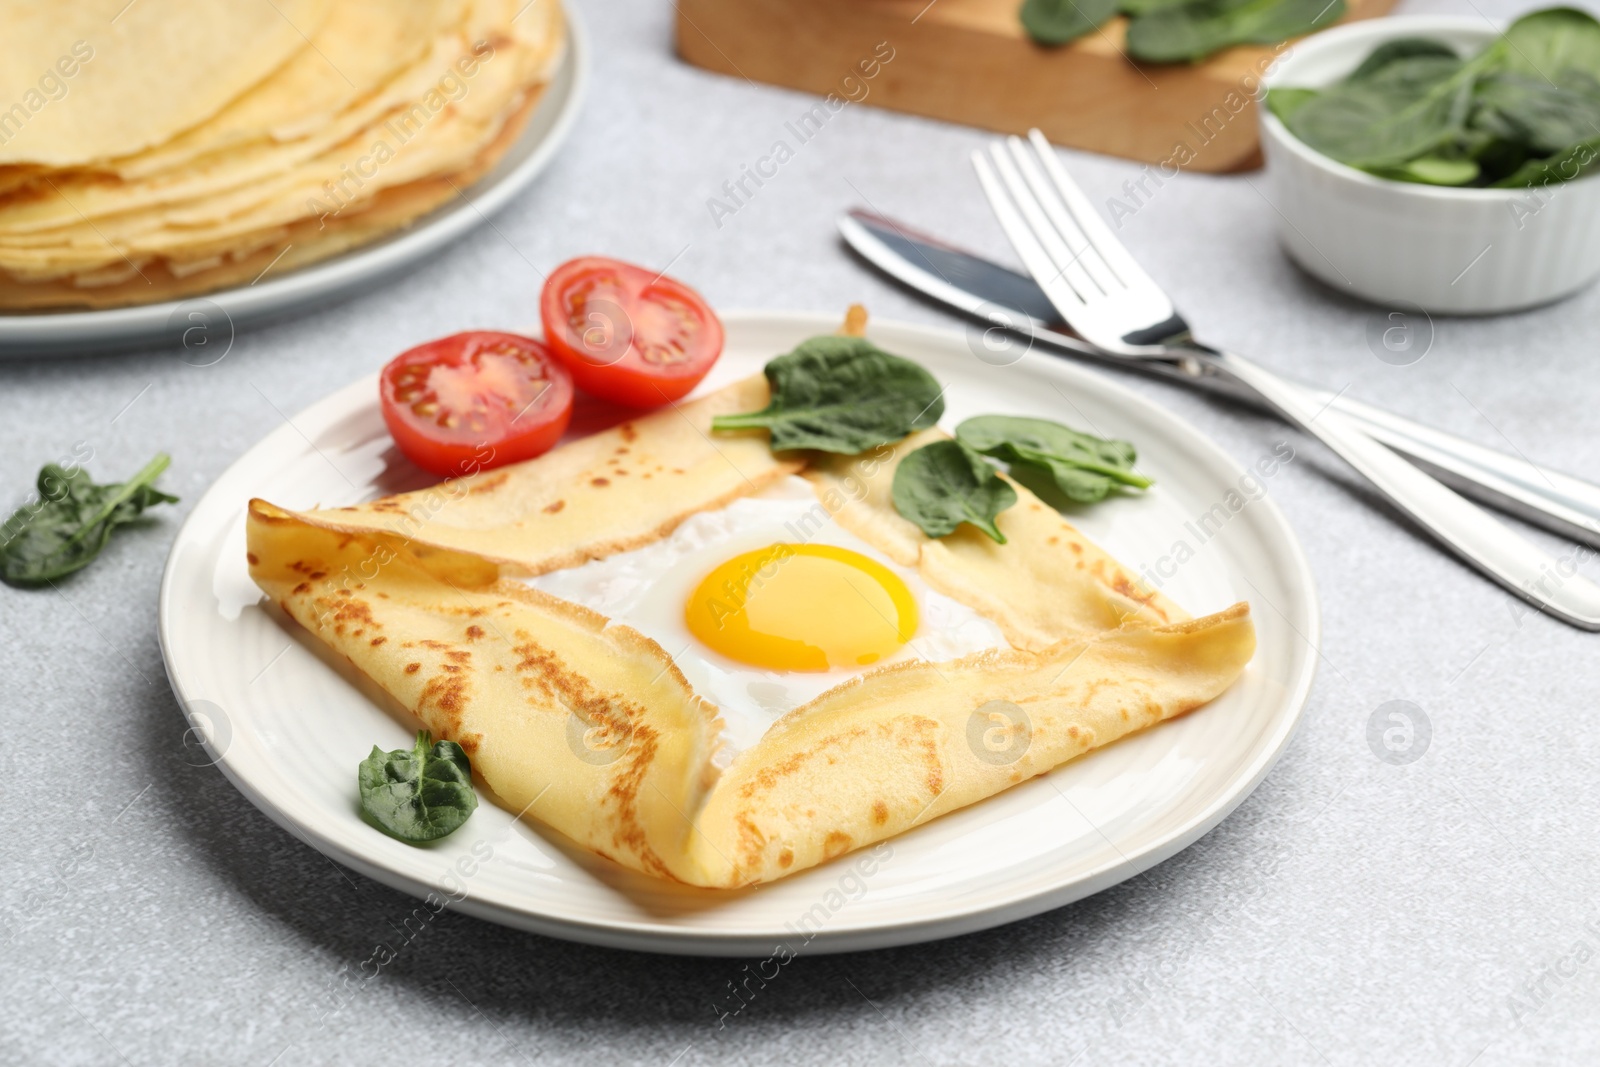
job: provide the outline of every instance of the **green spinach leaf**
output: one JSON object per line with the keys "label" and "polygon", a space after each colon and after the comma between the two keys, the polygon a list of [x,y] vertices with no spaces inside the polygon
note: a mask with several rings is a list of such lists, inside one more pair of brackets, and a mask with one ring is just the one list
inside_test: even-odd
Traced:
{"label": "green spinach leaf", "polygon": [[1339,20],[1345,12],[1345,0],[1195,0],[1178,6],[1162,6],[1133,18],[1128,28],[1126,43],[1130,57],[1149,62],[1197,61],[1230,46],[1249,43],[1272,44],[1322,28]]}
{"label": "green spinach leaf", "polygon": [[941,440],[921,447],[904,456],[895,469],[890,494],[897,513],[917,525],[929,537],[942,537],[954,531],[962,522],[971,523],[1001,545],[1007,541],[994,522],[997,514],[1016,503],[1017,491],[1000,476],[998,470],[983,457],[956,440]]}
{"label": "green spinach leaf", "polygon": [[1581,70],[1561,71],[1554,81],[1510,72],[1491,74],[1478,83],[1471,126],[1498,139],[1524,147],[1529,154],[1542,156],[1559,152],[1579,142],[1600,135],[1600,81]]}
{"label": "green spinach leaf", "polygon": [[1480,173],[1480,165],[1471,160],[1446,158],[1442,156],[1423,156],[1391,168],[1374,168],[1372,172],[1378,176],[1415,183],[1445,186],[1465,186],[1476,180]]}
{"label": "green spinach leaf", "polygon": [[1508,188],[1525,187],[1540,187],[1554,183],[1569,181],[1593,171],[1600,158],[1600,136],[1579,143],[1564,151],[1545,158],[1529,160],[1503,178],[1494,183],[1494,187]]}
{"label": "green spinach leaf", "polygon": [[[1479,178],[1472,184],[1480,186],[1493,186],[1522,167],[1529,160],[1529,154],[1524,147],[1488,135],[1480,131],[1468,131],[1468,136],[1460,140],[1459,144],[1465,157],[1478,163],[1480,170]],[[1471,138],[1479,139],[1476,143]]]}
{"label": "green spinach leaf", "polygon": [[1600,22],[1586,12],[1571,8],[1551,8],[1528,14],[1515,21],[1495,47],[1492,73],[1480,81],[1471,126],[1493,138],[1500,151],[1492,169],[1484,152],[1486,174],[1497,187],[1537,186],[1574,179],[1592,170],[1600,143]]}
{"label": "green spinach leaf", "polygon": [[154,488],[152,484],[167,467],[171,458],[163,453],[158,455],[128,481],[97,486],[83,469],[49,464],[41,469],[36,482],[39,500],[18,509],[0,527],[0,580],[15,586],[40,586],[79,570],[92,562],[106,545],[116,527],[133,522],[150,506],[177,502],[177,498]]}
{"label": "green spinach leaf", "polygon": [[1496,45],[1496,69],[1556,83],[1564,71],[1576,70],[1600,79],[1600,22],[1586,12],[1571,7],[1556,7],[1530,13],[1513,22]]}
{"label": "green spinach leaf", "polygon": [[1437,185],[1515,187],[1570,180],[1592,169],[1600,143],[1600,20],[1574,8],[1551,8],[1523,16],[1475,56],[1463,61],[1445,43],[1417,38],[1396,39],[1377,47],[1344,81],[1320,91],[1279,87],[1268,92],[1267,104],[1297,138],[1326,155],[1384,178]]}
{"label": "green spinach leaf", "polygon": [[1343,82],[1326,89],[1294,111],[1287,124],[1293,134],[1314,149],[1334,159],[1356,167],[1395,166],[1430,153],[1452,140],[1464,126],[1471,103],[1475,69],[1455,56],[1417,55],[1393,60],[1361,80]]}
{"label": "green spinach leaf", "polygon": [[449,740],[432,743],[428,731],[419,731],[413,748],[385,752],[374,746],[370,755],[359,765],[358,780],[361,812],[373,824],[392,837],[408,843],[422,843],[447,836],[463,825],[479,803],[472,787],[470,761],[459,745]]}
{"label": "green spinach leaf", "polygon": [[1266,106],[1279,120],[1287,124],[1294,113],[1302,106],[1317,96],[1317,90],[1291,87],[1270,88],[1266,95]]}
{"label": "green spinach leaf", "polygon": [[1193,2],[1193,0],[1122,0],[1119,9],[1122,14],[1132,17],[1146,14],[1160,9],[1181,6]]}
{"label": "green spinach leaf", "polygon": [[992,415],[971,418],[957,426],[956,438],[975,452],[1005,460],[1015,467],[1028,467],[1046,476],[1067,499],[1077,503],[1092,503],[1103,499],[1118,485],[1144,489],[1153,483],[1132,469],[1138,456],[1132,443],[1086,434],[1050,420],[1014,416]]}
{"label": "green spinach leaf", "polygon": [[715,432],[768,428],[773,450],[811,449],[838,454],[857,454],[936,424],[943,412],[942,388],[931,374],[915,362],[885,352],[863,338],[829,335],[810,338],[791,352],[768,361],[764,371],[773,391],[769,405],[762,411],[714,417],[712,428]]}
{"label": "green spinach leaf", "polygon": [[1116,13],[1118,0],[1024,0],[1019,13],[1022,26],[1032,39],[1041,44],[1054,46],[1067,43],[1098,28]]}
{"label": "green spinach leaf", "polygon": [[1358,81],[1368,78],[1397,60],[1421,56],[1431,56],[1458,59],[1456,51],[1443,43],[1423,38],[1399,38],[1385,42],[1373,50],[1368,56],[1345,80]]}

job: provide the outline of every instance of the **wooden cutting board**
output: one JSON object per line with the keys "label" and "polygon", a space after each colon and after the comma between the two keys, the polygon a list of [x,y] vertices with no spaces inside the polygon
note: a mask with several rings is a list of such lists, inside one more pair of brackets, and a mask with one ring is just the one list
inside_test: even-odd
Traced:
{"label": "wooden cutting board", "polygon": [[[677,50],[687,62],[722,73],[833,97],[825,108],[848,100],[1005,132],[1021,133],[1037,125],[1054,143],[1115,155],[1158,166],[1216,172],[1245,169],[1260,165],[1254,94],[1264,71],[1292,45],[1233,48],[1196,65],[1133,64],[1122,52],[1126,20],[1115,18],[1098,32],[1055,50],[1035,45],[1022,30],[1017,17],[1020,0],[812,0],[677,0]],[[1348,0],[1348,20],[1383,15],[1396,0]]]}

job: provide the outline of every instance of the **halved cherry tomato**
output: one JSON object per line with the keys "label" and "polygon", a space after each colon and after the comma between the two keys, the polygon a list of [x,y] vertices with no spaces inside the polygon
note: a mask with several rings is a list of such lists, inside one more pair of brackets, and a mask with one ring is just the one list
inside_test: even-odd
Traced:
{"label": "halved cherry tomato", "polygon": [[704,377],[723,351],[723,326],[699,294],[682,283],[637,266],[604,257],[583,257],[566,262],[550,274],[542,290],[540,308],[546,339],[555,355],[566,365],[579,389],[606,400],[633,407],[656,407],[684,396]]}
{"label": "halved cherry tomato", "polygon": [[420,468],[444,476],[460,476],[541,455],[557,442],[570,420],[574,395],[571,377],[540,340],[514,334],[473,330],[432,341],[403,352],[384,367],[379,381],[382,415],[399,449]]}

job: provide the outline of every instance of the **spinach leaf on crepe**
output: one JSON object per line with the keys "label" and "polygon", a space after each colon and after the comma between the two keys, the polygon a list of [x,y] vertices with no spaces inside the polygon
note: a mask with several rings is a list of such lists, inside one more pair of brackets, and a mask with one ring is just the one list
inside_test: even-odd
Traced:
{"label": "spinach leaf on crepe", "polygon": [[0,580],[15,586],[42,585],[84,568],[98,556],[117,527],[136,521],[149,506],[177,502],[177,498],[154,488],[152,483],[168,466],[171,458],[162,452],[126,482],[97,485],[82,468],[49,464],[41,469],[36,484],[40,500],[15,511],[0,528]]}
{"label": "spinach leaf on crepe", "polygon": [[945,537],[964,522],[972,524],[1001,545],[1007,541],[994,522],[997,514],[1016,503],[1017,494],[992,464],[957,440],[941,440],[921,447],[904,456],[895,469],[890,494],[897,513],[919,527],[928,537]]}
{"label": "spinach leaf on crepe", "polygon": [[1129,24],[1126,41],[1128,53],[1132,58],[1152,62],[1196,61],[1227,47],[1240,44],[1272,44],[1322,28],[1340,19],[1346,10],[1344,0],[1196,0],[1181,5],[1161,6],[1135,17]]}
{"label": "spinach leaf on crepe", "polygon": [[771,401],[762,411],[714,417],[711,428],[717,432],[759,428],[769,429],[773,450],[811,449],[838,454],[857,454],[935,424],[944,411],[942,391],[936,379],[917,363],[888,353],[861,337],[827,335],[808,339],[791,352],[768,361],[764,372],[771,386]]}
{"label": "spinach leaf on crepe", "polygon": [[956,439],[975,452],[1007,461],[1015,470],[1023,466],[1047,477],[1066,498],[1077,503],[1093,503],[1104,499],[1117,485],[1145,489],[1153,482],[1132,470],[1138,454],[1130,442],[1096,437],[1047,419],[999,415],[986,415],[967,419],[956,428]]}
{"label": "spinach leaf on crepe", "polygon": [[1038,43],[1048,45],[1065,44],[1098,28],[1117,12],[1117,0],[1024,0],[1019,15],[1024,30]]}
{"label": "spinach leaf on crepe", "polygon": [[461,826],[478,806],[472,784],[469,758],[456,742],[446,740],[433,744],[428,731],[419,731],[413,748],[385,752],[374,746],[369,756],[359,765],[358,778],[361,811],[368,820],[393,838],[410,843],[422,843],[447,836]]}

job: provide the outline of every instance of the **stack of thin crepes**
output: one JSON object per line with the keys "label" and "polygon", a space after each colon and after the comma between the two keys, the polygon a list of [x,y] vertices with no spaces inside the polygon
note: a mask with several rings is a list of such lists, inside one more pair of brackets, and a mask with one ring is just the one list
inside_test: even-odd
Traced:
{"label": "stack of thin crepes", "polygon": [[[1150,589],[1019,484],[1017,504],[998,515],[1004,545],[967,526],[934,541],[896,513],[889,492],[898,459],[942,431],[916,433],[870,465],[849,457],[771,453],[764,435],[712,434],[713,415],[762,409],[770,399],[766,380],[757,377],[565,445],[540,458],[360,506],[298,513],[253,500],[247,530],[251,576],[281,609],[415,713],[435,735],[455,740],[470,754],[475,772],[504,805],[631,869],[699,886],[729,888],[781,878],[983,799],[1120,737],[1198,708],[1229,688],[1252,657],[1255,635],[1245,603],[1198,620]],[[719,711],[694,691],[664,648],[635,630],[517,580],[649,544],[697,512],[717,508],[798,471],[812,482],[820,505],[837,523],[936,589],[996,622],[1011,647],[941,663],[913,661],[874,668],[783,716],[755,745],[724,761]],[[999,762],[970,740],[975,713],[985,730],[1023,731],[1000,746],[1021,755]],[[996,700],[1024,714],[984,720]]]}
{"label": "stack of thin crepes", "polygon": [[556,0],[75,0],[0,0],[0,308],[111,307],[166,300],[242,283],[316,261],[397,230],[450,199],[488,170],[516,140],[564,50],[566,24]]}

